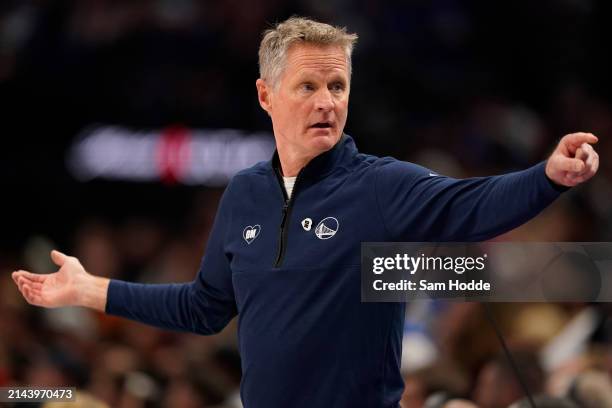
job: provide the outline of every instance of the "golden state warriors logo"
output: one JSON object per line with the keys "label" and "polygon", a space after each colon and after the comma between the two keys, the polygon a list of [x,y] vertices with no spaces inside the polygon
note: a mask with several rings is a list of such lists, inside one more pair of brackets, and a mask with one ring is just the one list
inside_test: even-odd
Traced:
{"label": "golden state warriors logo", "polygon": [[315,233],[318,238],[324,240],[332,238],[335,235],[339,228],[339,223],[337,219],[333,217],[327,217],[318,223],[315,229]]}

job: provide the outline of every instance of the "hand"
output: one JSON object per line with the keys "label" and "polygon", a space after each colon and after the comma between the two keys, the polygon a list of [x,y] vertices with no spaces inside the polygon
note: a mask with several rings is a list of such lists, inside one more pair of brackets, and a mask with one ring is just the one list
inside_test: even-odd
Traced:
{"label": "hand", "polygon": [[37,274],[21,270],[13,272],[12,277],[27,302],[33,305],[50,308],[68,306],[85,306],[95,308],[103,311],[106,303],[106,293],[108,286],[108,279],[98,278],[87,273],[77,258],[68,256],[58,251],[53,250],[51,254],[52,261],[61,268],[56,272],[51,274]]}
{"label": "hand", "polygon": [[550,179],[557,184],[569,187],[574,186],[588,180],[595,175],[599,166],[599,156],[591,145],[597,142],[598,138],[590,133],[584,133],[580,132],[566,135],[560,141],[558,145],[547,161],[545,172]]}

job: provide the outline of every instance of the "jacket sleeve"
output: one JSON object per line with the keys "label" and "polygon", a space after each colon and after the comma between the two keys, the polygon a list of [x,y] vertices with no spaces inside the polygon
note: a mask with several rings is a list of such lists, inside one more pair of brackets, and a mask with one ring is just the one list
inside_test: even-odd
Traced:
{"label": "jacket sleeve", "polygon": [[564,189],[555,185],[545,176],[545,161],[525,170],[497,176],[456,179],[438,175],[421,166],[388,158],[377,169],[375,186],[377,199],[385,226],[391,240],[402,241],[476,241],[487,240],[510,230],[524,223],[535,216],[556,199]]}
{"label": "jacket sleeve", "polygon": [[126,318],[165,329],[193,332],[201,334],[213,334],[221,331],[237,313],[228,256],[224,249],[225,234],[231,222],[230,199],[229,185],[222,197],[199,272],[193,282],[174,284],[147,284],[133,283],[116,280],[111,280],[107,296],[106,313]]}

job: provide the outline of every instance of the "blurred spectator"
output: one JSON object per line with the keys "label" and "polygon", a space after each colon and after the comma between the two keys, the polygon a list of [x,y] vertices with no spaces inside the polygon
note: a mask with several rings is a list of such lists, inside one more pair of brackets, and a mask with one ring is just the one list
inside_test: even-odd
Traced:
{"label": "blurred spectator", "polygon": [[569,393],[570,398],[581,407],[586,408],[603,408],[612,406],[612,383],[608,373],[600,371],[586,371],[578,376],[575,380],[573,385]]}
{"label": "blurred spectator", "polygon": [[[505,356],[502,355],[485,363],[478,375],[474,389],[472,394],[474,402],[481,408],[501,408],[506,407],[523,396],[524,392],[522,387],[510,363]],[[542,391],[545,377],[543,371],[537,362],[537,358],[535,354],[521,351],[512,353],[516,365],[530,393],[536,394]]]}

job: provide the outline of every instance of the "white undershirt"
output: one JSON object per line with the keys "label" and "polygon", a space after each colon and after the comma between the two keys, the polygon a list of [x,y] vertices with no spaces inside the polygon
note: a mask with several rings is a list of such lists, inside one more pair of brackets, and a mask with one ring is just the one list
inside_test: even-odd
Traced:
{"label": "white undershirt", "polygon": [[294,177],[283,177],[284,185],[285,189],[287,193],[287,197],[290,198],[293,190],[296,179],[295,175]]}

